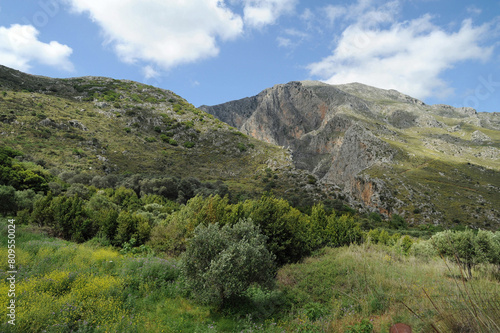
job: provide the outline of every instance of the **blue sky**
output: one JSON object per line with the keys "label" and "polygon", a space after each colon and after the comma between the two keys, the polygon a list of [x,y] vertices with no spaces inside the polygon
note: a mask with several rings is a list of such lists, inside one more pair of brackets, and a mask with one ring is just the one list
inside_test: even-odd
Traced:
{"label": "blue sky", "polygon": [[254,95],[267,87],[296,80],[314,79],[334,84],[359,82],[387,89],[395,89],[431,104],[441,103],[457,106],[469,106],[481,111],[500,112],[500,0],[469,1],[461,0],[399,0],[387,1],[365,0],[350,1],[296,0],[28,0],[19,1],[0,0],[0,64],[34,74],[53,77],[100,76],[134,80],[174,91],[196,106],[203,104],[211,105]]}

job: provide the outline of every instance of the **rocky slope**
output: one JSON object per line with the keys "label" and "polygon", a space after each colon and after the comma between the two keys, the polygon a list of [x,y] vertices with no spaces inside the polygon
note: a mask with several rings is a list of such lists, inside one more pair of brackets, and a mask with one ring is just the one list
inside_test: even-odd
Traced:
{"label": "rocky slope", "polygon": [[[0,144],[25,152],[24,159],[43,166],[66,180],[68,173],[80,175],[80,179],[91,179],[95,176],[140,174],[144,176],[193,177],[206,181],[224,181],[232,191],[259,194],[267,187],[281,193],[294,185],[307,183],[307,173],[294,171],[289,150],[254,139],[198,109],[173,92],[131,81],[99,77],[89,77],[58,79],[29,75],[0,65]],[[285,173],[295,177],[292,181]]]}
{"label": "rocky slope", "polygon": [[214,106],[204,106],[200,108],[252,137],[290,149],[295,166],[313,173],[333,197],[346,198],[351,204],[365,211],[378,212],[387,215],[398,213],[411,222],[452,223],[470,224],[483,227],[496,227],[500,222],[500,113],[478,113],[472,108],[456,108],[445,105],[427,105],[416,99],[393,90],[384,90],[356,83],[335,86],[313,81],[303,81],[277,85],[255,96]]}

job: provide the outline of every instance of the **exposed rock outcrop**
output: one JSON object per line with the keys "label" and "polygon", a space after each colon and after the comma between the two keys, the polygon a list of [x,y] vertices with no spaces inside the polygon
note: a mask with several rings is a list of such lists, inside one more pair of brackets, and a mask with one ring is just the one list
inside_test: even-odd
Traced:
{"label": "exposed rock outcrop", "polygon": [[[427,200],[421,192],[422,188],[438,189],[437,197],[444,195],[436,182],[428,180],[434,170],[424,167],[429,164],[414,161],[454,159],[452,163],[465,164],[473,159],[476,164],[483,165],[496,173],[495,184],[500,185],[500,132],[500,116],[494,113],[484,114],[470,108],[457,108],[445,105],[427,105],[421,101],[393,90],[384,90],[356,83],[335,86],[313,81],[303,81],[277,85],[267,89],[255,96],[214,106],[204,106],[200,108],[257,139],[290,148],[295,166],[313,173],[325,187],[341,189],[342,195],[349,203],[366,211],[377,211],[385,215],[394,213],[410,215],[417,214],[421,220],[436,223],[436,216],[444,216],[440,210],[449,208],[446,203],[424,205],[418,201]],[[500,223],[500,213],[490,201],[493,213],[487,217]],[[465,170],[455,177],[471,179],[470,170]],[[489,133],[496,131],[493,138],[479,129],[488,128]],[[454,180],[449,178],[445,186],[456,186]],[[472,181],[461,189],[470,189]]]}

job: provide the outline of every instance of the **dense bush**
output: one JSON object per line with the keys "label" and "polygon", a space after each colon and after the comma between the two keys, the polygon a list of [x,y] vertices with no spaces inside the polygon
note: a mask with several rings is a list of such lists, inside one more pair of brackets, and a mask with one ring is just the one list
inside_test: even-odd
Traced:
{"label": "dense bush", "polygon": [[17,190],[22,190],[31,189],[37,192],[39,191],[48,192],[48,184],[53,178],[42,166],[27,162],[20,162],[14,158],[17,156],[22,156],[22,153],[7,147],[0,147],[0,185],[5,185],[14,187]]}
{"label": "dense bush", "polygon": [[189,242],[183,257],[183,270],[188,283],[194,294],[200,301],[222,307],[225,301],[235,296],[241,296],[252,284],[271,285],[275,273],[274,255],[266,249],[266,238],[252,221],[248,220],[241,220],[233,226],[227,225],[222,227],[218,224],[199,225],[195,230],[194,236]]}
{"label": "dense bush", "polygon": [[241,205],[230,205],[227,197],[222,198],[218,195],[205,198],[201,196],[196,196],[190,200],[177,211],[166,217],[165,221],[155,226],[152,231],[151,238],[151,245],[158,250],[165,251],[175,255],[182,253],[185,249],[187,239],[191,238],[196,227],[201,224],[204,225],[218,223],[222,225],[236,223],[240,218],[244,216]]}
{"label": "dense bush", "polygon": [[5,216],[6,214],[15,212],[17,210],[15,196],[16,191],[15,191],[14,187],[10,186],[6,186],[0,185],[0,213],[1,213]]}
{"label": "dense bush", "polygon": [[457,260],[458,264],[462,266],[463,270],[467,273],[468,278],[472,278],[472,268],[478,264],[483,263],[490,263],[500,265],[500,241],[499,232],[495,233],[489,231],[479,230],[478,232],[468,229],[464,231],[451,231],[449,230],[435,234],[430,240],[431,244],[435,247],[439,254]]}
{"label": "dense bush", "polygon": [[255,224],[259,226],[264,234],[268,237],[267,244],[269,250],[276,255],[276,260],[279,265],[297,261],[311,252],[312,248],[309,238],[309,220],[307,215],[292,207],[286,200],[277,198],[269,194],[265,194],[258,200],[248,200],[243,204],[244,216],[252,219]]}
{"label": "dense bush", "polygon": [[325,231],[328,238],[328,244],[332,246],[337,247],[348,245],[352,243],[361,243],[363,235],[360,226],[355,222],[353,217],[344,215],[339,218],[335,218],[335,216],[330,216],[328,220],[328,224]]}

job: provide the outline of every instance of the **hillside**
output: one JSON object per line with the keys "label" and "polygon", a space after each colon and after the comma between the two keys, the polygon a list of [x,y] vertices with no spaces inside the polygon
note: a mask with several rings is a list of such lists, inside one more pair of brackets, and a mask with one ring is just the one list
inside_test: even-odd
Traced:
{"label": "hillside", "polygon": [[[122,177],[139,174],[145,177],[159,176],[192,177],[205,181],[224,181],[232,191],[260,194],[265,188],[283,192],[294,185],[307,182],[307,173],[293,171],[289,151],[275,145],[265,143],[243,134],[236,129],[201,111],[173,92],[130,81],[99,77],[87,77],[64,79],[56,79],[29,75],[0,65],[0,144],[23,151],[25,160],[37,163],[66,179],[76,174],[88,183],[96,176],[115,175]],[[281,176],[284,172],[295,178]]]}
{"label": "hillside", "polygon": [[500,220],[500,113],[479,113],[470,108],[456,108],[445,105],[427,105],[416,99],[393,90],[383,90],[356,83],[335,86],[313,81],[303,81],[277,85],[267,89],[255,96],[214,106],[204,106],[200,108],[252,137],[291,149],[293,162],[296,167],[313,173],[332,196],[348,200],[351,205],[367,212],[378,212],[385,215],[400,214],[410,223],[467,224],[488,228],[497,227]]}

